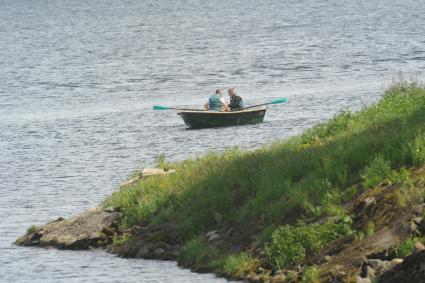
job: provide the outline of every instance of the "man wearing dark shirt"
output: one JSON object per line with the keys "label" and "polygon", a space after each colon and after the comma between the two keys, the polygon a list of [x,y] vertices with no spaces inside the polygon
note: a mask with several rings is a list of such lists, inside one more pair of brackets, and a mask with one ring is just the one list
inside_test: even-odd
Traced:
{"label": "man wearing dark shirt", "polygon": [[244,107],[243,106],[242,98],[236,94],[236,92],[233,87],[228,90],[228,94],[230,98],[230,103],[228,104],[230,108],[231,111],[240,110]]}

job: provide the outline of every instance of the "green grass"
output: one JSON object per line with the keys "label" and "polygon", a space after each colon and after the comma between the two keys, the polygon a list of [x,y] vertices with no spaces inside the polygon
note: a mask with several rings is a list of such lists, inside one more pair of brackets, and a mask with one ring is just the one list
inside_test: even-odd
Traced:
{"label": "green grass", "polygon": [[201,236],[194,238],[186,243],[180,251],[178,257],[179,262],[185,266],[204,267],[209,267],[214,260],[219,257],[219,251],[213,246],[209,244],[206,238]]}
{"label": "green grass", "polygon": [[37,227],[34,225],[30,226],[27,230],[27,233],[28,235],[36,232],[37,231]]}
{"label": "green grass", "polygon": [[414,252],[415,248],[415,244],[418,242],[424,244],[425,242],[425,237],[411,237],[402,242],[402,243],[395,248],[393,252],[395,257],[399,257],[403,258],[408,256],[412,254]]}
{"label": "green grass", "polygon": [[112,239],[112,244],[114,247],[118,247],[122,245],[128,241],[129,239],[129,235],[127,234],[123,234],[121,235],[114,235]]}
{"label": "green grass", "polygon": [[303,272],[302,281],[300,282],[307,283],[319,283],[320,281],[320,277],[319,270],[314,266],[312,266],[308,268]]}
{"label": "green grass", "polygon": [[370,221],[370,222],[367,223],[366,230],[366,236],[369,237],[373,236],[375,233],[375,225],[374,223]]}
{"label": "green grass", "polygon": [[233,254],[226,256],[222,257],[218,260],[212,263],[214,269],[217,273],[222,274],[236,278],[242,278],[252,271],[257,269],[260,265],[261,261],[252,257],[251,255],[245,252],[242,252],[237,254]]}
{"label": "green grass", "polygon": [[[104,202],[105,206],[121,207],[122,225],[126,227],[143,224],[155,226],[164,223],[179,223],[180,237],[187,242],[181,257],[188,261],[194,256],[201,262],[217,259],[204,256],[197,257],[206,243],[201,237],[208,231],[238,225],[249,225],[257,220],[263,221],[264,226],[279,225],[297,217],[343,216],[345,212],[342,206],[343,202],[380,182],[384,177],[408,183],[404,176],[391,175],[394,169],[425,163],[425,89],[414,84],[403,83],[387,90],[379,102],[356,113],[345,111],[337,115],[326,123],[316,125],[302,134],[253,151],[243,151],[233,148],[223,153],[210,153],[205,156],[172,164],[166,163],[164,158],[157,159],[159,166],[176,169],[176,173],[164,176],[152,177],[115,193]],[[407,205],[408,201],[401,198],[400,205]],[[298,261],[287,259],[282,264]],[[324,242],[318,239],[319,247]]]}
{"label": "green grass", "polygon": [[382,156],[378,155],[379,156],[375,156],[375,157],[369,165],[365,167],[364,174],[362,175],[363,181],[363,186],[366,188],[370,188],[375,186],[386,177],[388,176],[391,171],[390,162],[384,159]]}
{"label": "green grass", "polygon": [[267,242],[264,249],[268,262],[277,269],[281,269],[290,265],[296,265],[301,263],[306,259],[307,255],[311,255],[317,252],[328,243],[344,235],[352,234],[351,226],[351,220],[349,217],[345,217],[337,221],[333,220],[330,220],[322,224],[312,224],[308,225],[301,223],[295,226],[285,225],[279,228],[271,235],[271,239]]}
{"label": "green grass", "polygon": [[411,146],[413,161],[417,164],[421,164],[425,163],[425,131],[418,133]]}

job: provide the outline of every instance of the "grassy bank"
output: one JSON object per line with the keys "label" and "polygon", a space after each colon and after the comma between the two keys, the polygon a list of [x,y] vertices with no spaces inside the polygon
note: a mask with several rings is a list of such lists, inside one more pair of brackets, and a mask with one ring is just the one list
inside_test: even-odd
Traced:
{"label": "grassy bank", "polygon": [[[373,224],[362,231],[354,224],[351,216],[347,211],[347,203],[385,179],[402,184],[409,184],[409,172],[406,168],[424,165],[425,158],[425,89],[414,84],[403,83],[390,88],[379,102],[356,113],[342,112],[326,123],[317,125],[298,136],[253,151],[229,150],[223,153],[211,153],[203,157],[172,164],[177,169],[175,174],[150,178],[114,193],[103,205],[121,208],[123,227],[141,226],[158,227],[172,223],[178,227],[177,233],[182,245],[179,255],[180,263],[189,266],[199,266],[237,277],[263,266],[276,270],[303,265],[307,267],[309,258],[338,238],[350,235],[357,236],[373,234]],[[226,239],[225,243],[216,243],[205,235],[212,231],[219,231]],[[314,281],[318,275],[315,267],[304,269],[305,280]],[[400,205],[409,200],[406,193],[406,198],[399,197]]]}

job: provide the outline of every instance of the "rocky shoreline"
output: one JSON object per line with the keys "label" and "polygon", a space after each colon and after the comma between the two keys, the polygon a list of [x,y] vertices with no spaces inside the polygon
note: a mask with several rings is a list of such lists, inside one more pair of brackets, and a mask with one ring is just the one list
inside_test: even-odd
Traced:
{"label": "rocky shoreline", "polygon": [[[125,233],[131,234],[132,239],[119,246],[113,245],[113,237],[124,232],[119,230],[118,222],[120,215],[118,210],[95,208],[88,210],[79,216],[67,220],[60,218],[41,226],[37,227],[35,231],[28,233],[16,241],[16,245],[27,246],[52,247],[60,249],[83,250],[98,248],[103,248],[122,257],[178,261],[178,252],[182,246],[178,238],[173,237],[173,231],[176,227],[164,227],[154,230],[144,229],[140,227],[134,227]],[[354,282],[363,283],[374,282],[375,278],[380,278],[380,282],[425,282],[425,247],[417,242],[415,252],[404,259],[398,258],[386,259],[385,250],[378,254],[368,255],[375,258],[361,257]],[[255,282],[286,282],[284,273],[269,274],[265,273],[260,269],[258,273],[251,273],[243,278],[231,278]],[[326,265],[331,266],[334,274],[338,274],[338,265],[334,262],[338,256],[325,255],[322,259]],[[337,276],[333,276],[333,282],[345,282],[342,278],[345,274],[341,269],[339,273],[340,281]],[[212,232],[209,236],[211,241],[219,240],[218,232]],[[380,234],[370,241],[384,239],[386,235]],[[195,268],[194,271],[203,272],[212,272],[205,268]],[[425,222],[420,220],[421,229],[425,228]],[[362,246],[353,248],[361,250]]]}
{"label": "rocky shoreline", "polygon": [[93,248],[106,247],[112,243],[112,238],[118,229],[118,225],[120,218],[120,213],[111,209],[91,208],[80,215],[67,220],[61,217],[46,224],[38,227],[33,227],[28,231],[26,235],[16,240],[15,244],[23,246],[55,247],[61,249],[80,250],[84,250]]}
{"label": "rocky shoreline", "polygon": [[[395,246],[411,235],[425,235],[425,221],[422,216],[425,210],[425,204],[421,202],[411,207],[404,209],[403,214],[392,213],[392,207],[387,205],[390,194],[396,192],[397,188],[390,185],[382,184],[373,190],[359,197],[352,205],[350,209],[355,220],[355,225],[361,226],[363,222],[379,217],[387,216],[386,225],[377,228],[374,234],[364,239],[359,240],[350,236],[344,237],[333,242],[316,257],[310,259],[312,263],[321,266],[324,270],[328,270],[328,279],[334,282],[347,282],[347,271],[355,282],[368,283],[380,278],[381,282],[400,282],[400,277],[407,282],[425,282],[425,247],[419,242],[415,243],[415,252],[404,259],[400,258],[394,258],[391,254]],[[99,207],[90,209],[80,215],[67,220],[60,218],[41,226],[33,228],[15,242],[17,245],[26,246],[53,247],[61,249],[82,250],[86,249],[103,248],[122,257],[178,261],[180,266],[187,267],[199,272],[213,272],[209,268],[201,265],[182,263],[179,259],[178,254],[184,243],[177,232],[177,225],[169,225],[155,226],[155,228],[134,226],[126,230],[121,230],[119,224],[121,215],[118,208],[104,208]],[[258,242],[255,229],[250,230],[245,227],[229,227],[227,231],[222,230],[210,231],[204,236],[213,244],[235,250],[251,250],[254,254]],[[252,282],[286,282],[287,275],[294,270],[275,272],[259,267],[256,272],[251,272],[240,277],[232,278]],[[425,170],[423,168],[412,170],[413,174],[423,174]],[[126,237],[121,245],[115,238]],[[261,227],[261,223],[257,223],[254,227]]]}

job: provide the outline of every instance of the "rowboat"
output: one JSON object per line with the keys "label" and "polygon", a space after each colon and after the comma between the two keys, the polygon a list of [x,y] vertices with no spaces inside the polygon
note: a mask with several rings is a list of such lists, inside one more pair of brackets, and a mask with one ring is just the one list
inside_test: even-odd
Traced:
{"label": "rowboat", "polygon": [[236,111],[223,112],[217,111],[195,110],[187,110],[176,113],[181,116],[184,122],[189,128],[194,129],[217,127],[234,126],[250,124],[255,124],[263,122],[264,117],[266,112],[266,106],[262,106],[258,107],[252,107]]}

